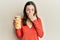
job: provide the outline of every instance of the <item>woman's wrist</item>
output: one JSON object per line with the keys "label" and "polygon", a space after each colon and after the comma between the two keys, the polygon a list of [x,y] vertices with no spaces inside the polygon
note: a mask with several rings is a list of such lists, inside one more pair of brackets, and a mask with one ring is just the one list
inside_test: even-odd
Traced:
{"label": "woman's wrist", "polygon": [[21,25],[19,24],[15,24],[15,28],[17,29],[21,29]]}
{"label": "woman's wrist", "polygon": [[32,20],[32,21],[37,20],[37,17],[34,17]]}
{"label": "woman's wrist", "polygon": [[22,29],[19,27],[15,27],[15,29]]}

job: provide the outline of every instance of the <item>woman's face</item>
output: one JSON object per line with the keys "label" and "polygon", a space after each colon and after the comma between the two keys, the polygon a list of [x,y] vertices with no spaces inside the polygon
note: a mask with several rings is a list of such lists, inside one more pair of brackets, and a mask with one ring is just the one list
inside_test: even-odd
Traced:
{"label": "woman's face", "polygon": [[33,15],[35,13],[35,9],[33,5],[28,5],[26,8],[26,12],[28,16],[31,15]]}

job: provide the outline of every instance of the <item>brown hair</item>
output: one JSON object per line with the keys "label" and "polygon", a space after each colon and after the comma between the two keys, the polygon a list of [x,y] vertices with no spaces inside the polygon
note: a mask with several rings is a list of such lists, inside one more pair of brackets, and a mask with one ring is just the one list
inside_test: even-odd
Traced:
{"label": "brown hair", "polygon": [[23,16],[23,20],[22,18],[23,22],[22,20],[23,25],[26,25],[26,20],[28,19],[32,22],[28,17],[26,11],[26,7],[29,5],[33,5],[35,9],[35,13],[32,15],[36,15],[37,19],[38,18],[37,14],[37,10],[35,5],[34,2],[30,1],[28,1],[25,6],[23,11],[24,15]]}

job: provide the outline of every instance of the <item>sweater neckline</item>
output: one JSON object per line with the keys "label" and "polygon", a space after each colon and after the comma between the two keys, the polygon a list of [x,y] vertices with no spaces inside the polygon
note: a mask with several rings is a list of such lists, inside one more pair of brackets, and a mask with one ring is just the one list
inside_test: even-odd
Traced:
{"label": "sweater neckline", "polygon": [[33,26],[30,28],[28,27],[30,26],[26,25],[30,30],[31,28],[32,30]]}

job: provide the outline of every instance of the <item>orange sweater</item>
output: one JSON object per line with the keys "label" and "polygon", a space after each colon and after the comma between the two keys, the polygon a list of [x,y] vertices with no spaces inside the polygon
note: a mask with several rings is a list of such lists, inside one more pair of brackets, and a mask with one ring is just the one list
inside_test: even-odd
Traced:
{"label": "orange sweater", "polygon": [[34,22],[33,20],[34,26],[31,27],[33,28],[29,28],[27,25],[22,27],[21,29],[16,29],[16,34],[19,39],[21,36],[22,40],[39,40],[38,37],[38,35],[41,39],[42,38],[44,33],[43,30],[41,20],[39,17],[38,20],[34,20]]}

